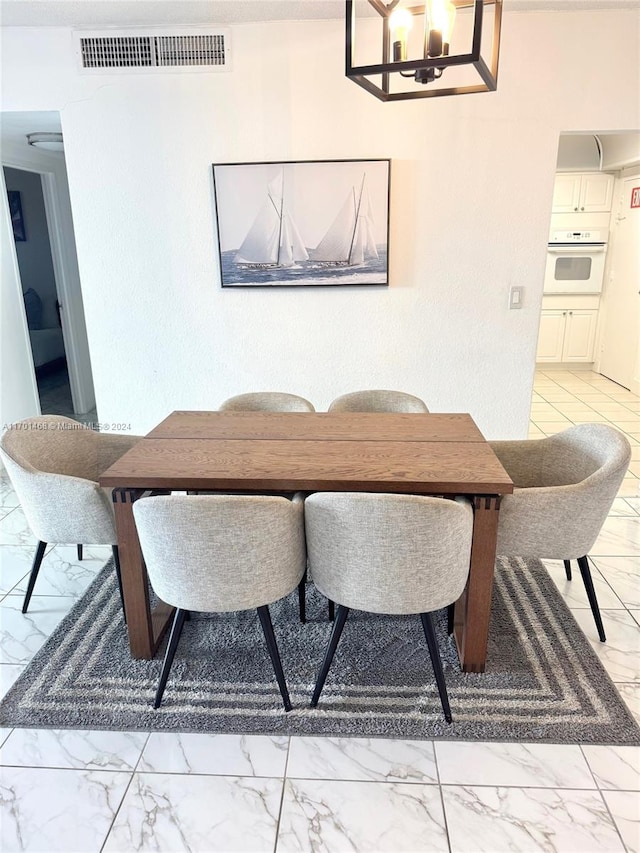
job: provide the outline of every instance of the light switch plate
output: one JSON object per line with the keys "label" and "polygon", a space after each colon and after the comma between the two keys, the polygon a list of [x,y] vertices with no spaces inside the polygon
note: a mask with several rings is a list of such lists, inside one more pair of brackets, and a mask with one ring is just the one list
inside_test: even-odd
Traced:
{"label": "light switch plate", "polygon": [[522,308],[524,288],[521,286],[513,286],[510,288],[509,299],[509,309],[518,309]]}

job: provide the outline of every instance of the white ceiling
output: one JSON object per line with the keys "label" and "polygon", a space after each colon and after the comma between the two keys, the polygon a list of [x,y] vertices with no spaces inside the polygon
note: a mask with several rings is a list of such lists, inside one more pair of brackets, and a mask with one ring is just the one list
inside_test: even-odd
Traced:
{"label": "white ceiling", "polygon": [[212,23],[227,24],[269,20],[338,18],[344,14],[344,2],[340,0],[2,0],[2,24],[25,26],[76,26],[81,27],[153,25],[194,24]]}
{"label": "white ceiling", "polygon": [[[51,26],[74,27],[131,26],[168,26],[178,24],[233,24],[257,21],[338,19],[344,16],[345,0],[1,0],[0,19],[2,26]],[[620,8],[640,8],[640,0],[504,0],[505,11],[606,9]]]}
{"label": "white ceiling", "polygon": [[[61,124],[59,111],[39,112],[1,112],[0,117],[0,145],[3,149],[7,142],[25,150],[29,147],[25,135],[35,132],[61,132]],[[61,156],[56,152],[50,152],[39,149],[43,153],[54,156]]]}

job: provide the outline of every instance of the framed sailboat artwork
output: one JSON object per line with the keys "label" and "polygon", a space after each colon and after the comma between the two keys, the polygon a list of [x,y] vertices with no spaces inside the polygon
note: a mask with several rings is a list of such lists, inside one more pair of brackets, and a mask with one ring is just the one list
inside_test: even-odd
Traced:
{"label": "framed sailboat artwork", "polygon": [[388,285],[390,159],[372,160],[301,161],[213,164],[213,171],[221,281],[223,287]]}

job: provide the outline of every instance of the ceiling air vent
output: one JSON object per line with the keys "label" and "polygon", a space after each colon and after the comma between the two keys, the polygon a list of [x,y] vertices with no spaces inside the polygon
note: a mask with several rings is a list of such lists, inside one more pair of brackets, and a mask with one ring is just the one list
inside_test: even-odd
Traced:
{"label": "ceiling air vent", "polygon": [[102,31],[98,32],[74,31],[74,38],[81,70],[106,73],[129,71],[224,71],[230,68],[230,33],[229,29],[181,28],[180,30],[136,29]]}

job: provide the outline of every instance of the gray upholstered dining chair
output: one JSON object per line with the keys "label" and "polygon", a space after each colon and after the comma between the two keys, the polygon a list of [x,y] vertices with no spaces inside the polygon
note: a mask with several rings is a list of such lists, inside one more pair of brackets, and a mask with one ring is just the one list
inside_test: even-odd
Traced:
{"label": "gray upholstered dining chair", "polygon": [[420,496],[360,493],[316,493],[307,498],[305,504],[305,521],[309,563],[313,580],[319,590],[338,605],[330,639],[317,679],[311,705],[317,705],[338,643],[351,608],[379,614],[420,614],[445,718],[450,723],[452,718],[440,656],[430,612],[449,606],[462,595],[469,572],[473,519],[471,505],[465,501]]}
{"label": "gray upholstered dining chair", "polygon": [[306,565],[303,498],[297,494],[292,501],[281,497],[220,495],[174,496],[141,498],[134,504],[133,511],[143,553],[152,587],[162,600],[177,608],[154,701],[155,709],[160,705],[186,616],[191,611],[215,613],[257,609],[285,709],[289,712],[291,704],[270,616],[268,605],[291,593],[302,582]]}
{"label": "gray upholstered dining chair", "polygon": [[379,412],[412,413],[427,413],[429,410],[424,402],[419,398],[404,392],[389,390],[364,390],[343,395],[335,399],[328,408],[330,412]]}
{"label": "gray upholstered dining chair", "polygon": [[277,412],[315,412],[314,405],[304,398],[293,394],[278,392],[256,392],[242,394],[229,398],[220,405],[219,411],[254,411]]}
{"label": "gray upholstered dining chair", "polygon": [[[224,401],[219,407],[219,411],[254,412],[316,412],[313,404],[301,396],[282,392],[252,392],[234,396]],[[200,491],[199,494],[216,494],[217,492],[206,492]],[[283,493],[283,496],[290,496],[294,493]]]}
{"label": "gray upholstered dining chair", "polygon": [[[421,399],[407,393],[393,390],[364,390],[345,394],[333,400],[329,407],[328,412],[353,412],[428,413],[429,409]],[[332,622],[334,618],[334,603],[330,598],[329,603],[329,617]]]}
{"label": "gray upholstered dining chair", "polygon": [[514,483],[514,494],[503,496],[499,516],[497,553],[502,556],[563,560],[567,577],[571,579],[571,559],[577,559],[600,639],[604,643],[606,637],[588,562],[588,554],[600,532],[630,462],[631,448],[626,437],[609,424],[594,423],[575,425],[560,433],[541,439],[514,441],[494,441],[490,444]]}
{"label": "gray upholstered dining chair", "polygon": [[82,544],[111,545],[121,598],[122,594],[119,558],[111,492],[100,487],[97,481],[99,476],[139,440],[138,436],[98,433],[78,422],[62,416],[46,415],[23,420],[6,430],[0,439],[0,457],[8,473],[32,532],[39,539],[22,608],[24,614],[27,610],[47,544],[74,543],[78,545],[78,557],[82,558]]}

